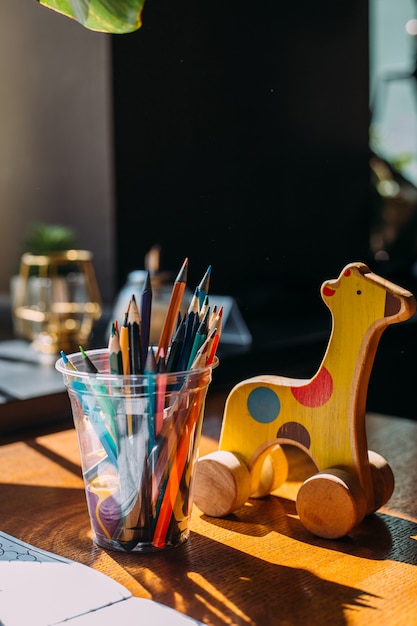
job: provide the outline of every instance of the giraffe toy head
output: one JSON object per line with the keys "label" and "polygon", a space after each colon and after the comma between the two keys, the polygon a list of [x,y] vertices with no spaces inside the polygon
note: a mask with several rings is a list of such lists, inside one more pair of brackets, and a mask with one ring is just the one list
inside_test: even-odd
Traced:
{"label": "giraffe toy head", "polygon": [[384,326],[409,319],[414,313],[416,309],[416,302],[413,295],[407,290],[373,273],[364,263],[356,262],[348,265],[343,269],[338,278],[324,282],[321,288],[321,295],[323,300],[332,313],[333,320],[343,319],[348,311],[355,317],[362,328],[369,326]]}

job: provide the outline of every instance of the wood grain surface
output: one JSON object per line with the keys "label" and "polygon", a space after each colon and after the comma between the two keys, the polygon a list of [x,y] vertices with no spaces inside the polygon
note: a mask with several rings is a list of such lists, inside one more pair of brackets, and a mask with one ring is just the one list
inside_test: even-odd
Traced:
{"label": "wood grain surface", "polygon": [[[7,443],[0,447],[0,526],[2,530],[38,546],[89,565],[119,581],[135,595],[154,599],[212,625],[316,625],[372,624],[384,626],[417,624],[417,500],[415,482],[417,475],[417,421],[378,415],[368,415],[367,420],[369,446],[388,460],[394,472],[396,484],[393,496],[384,508],[367,518],[344,539],[326,540],[313,536],[300,524],[291,495],[300,476],[293,462],[288,484],[279,494],[248,502],[232,514],[223,519],[205,517],[195,506],[193,513],[190,539],[181,547],[153,554],[129,554],[97,548],[92,542],[79,461],[77,440],[73,429]],[[212,398],[209,402],[200,454],[205,454],[216,449],[222,406],[222,397]]]}

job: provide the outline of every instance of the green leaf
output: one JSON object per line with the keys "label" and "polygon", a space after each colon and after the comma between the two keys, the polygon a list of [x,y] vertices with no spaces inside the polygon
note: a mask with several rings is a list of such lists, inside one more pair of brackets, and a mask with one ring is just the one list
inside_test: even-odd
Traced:
{"label": "green leaf", "polygon": [[141,28],[141,16],[145,0],[37,0],[40,4],[56,11],[68,17],[76,20],[86,28],[90,30],[114,34],[120,34],[132,32]]}

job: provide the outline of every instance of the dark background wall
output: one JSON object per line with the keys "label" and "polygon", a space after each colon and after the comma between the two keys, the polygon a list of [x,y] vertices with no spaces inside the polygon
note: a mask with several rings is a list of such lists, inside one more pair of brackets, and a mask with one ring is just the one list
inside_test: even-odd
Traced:
{"label": "dark background wall", "polygon": [[128,271],[142,266],[145,253],[155,242],[163,246],[162,266],[175,272],[186,255],[190,260],[189,286],[193,289],[210,263],[213,267],[211,291],[235,296],[246,319],[289,317],[308,307],[322,306],[317,294],[322,281],[339,273],[346,261],[367,260],[369,233],[368,112],[368,4],[362,0],[285,2],[236,0],[221,2],[146,0],[142,28],[134,34],[113,38],[113,49],[118,281],[123,283]]}
{"label": "dark background wall", "polygon": [[[155,242],[163,246],[162,266],[176,273],[186,255],[190,261],[189,286],[193,289],[210,263],[213,267],[210,293],[234,295],[254,338],[250,351],[223,354],[214,382],[229,386],[253,374],[272,373],[306,377],[314,374],[322,358],[330,332],[330,318],[318,292],[324,279],[337,277],[345,264],[358,259],[368,263],[377,273],[384,273],[384,267],[374,263],[368,248],[372,199],[369,170],[369,113],[368,2],[361,0],[280,2],[237,0],[222,2],[147,0],[141,31],[113,39],[113,56],[118,280],[121,286],[130,270],[142,267],[145,253]],[[368,409],[415,418],[416,414],[413,389],[417,374],[415,325],[390,328],[382,337],[369,387]]]}

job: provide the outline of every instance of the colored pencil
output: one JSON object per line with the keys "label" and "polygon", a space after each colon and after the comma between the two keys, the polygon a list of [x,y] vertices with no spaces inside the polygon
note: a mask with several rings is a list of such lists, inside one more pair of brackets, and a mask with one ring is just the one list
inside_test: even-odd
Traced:
{"label": "colored pencil", "polygon": [[68,369],[74,371],[76,371],[76,368],[69,358],[67,356],[65,353],[66,352],[61,351],[60,354],[64,364],[67,370]]}
{"label": "colored pencil", "polygon": [[130,373],[129,350],[129,332],[127,320],[128,319],[129,307],[125,314],[123,322],[119,332],[119,342],[122,355],[122,359],[123,373],[127,377]]}
{"label": "colored pencil", "polygon": [[119,375],[123,374],[123,368],[122,353],[120,348],[119,335],[117,331],[117,326],[114,321],[112,324],[108,347],[109,355],[109,361],[110,373],[113,374]]}
{"label": "colored pencil", "polygon": [[213,328],[214,326],[214,322],[218,314],[217,305],[214,305],[211,311],[208,322],[208,326],[209,330]]}
{"label": "colored pencil", "polygon": [[185,330],[182,348],[176,364],[175,371],[182,371],[186,369],[197,329],[199,324],[199,316],[198,286],[196,288],[190,303],[185,318]]}
{"label": "colored pencil", "polygon": [[221,335],[222,327],[223,305],[219,309],[218,313],[211,323],[209,325],[209,329],[213,330],[215,327],[217,332],[216,333],[211,346],[209,355],[207,359],[207,365],[211,365],[214,361],[214,358],[216,354]]}
{"label": "colored pencil", "polygon": [[[117,467],[117,449],[114,436],[108,429],[103,419],[96,409],[96,408],[89,405],[88,410],[90,421],[106,453],[108,458],[113,465]],[[87,397],[86,391],[88,388],[83,381],[74,380],[72,386],[75,391],[80,393],[79,398],[81,403],[83,403],[83,398]],[[75,365],[71,362],[63,351],[60,352],[65,366],[68,370],[77,371]],[[99,394],[98,400],[107,418],[108,416],[108,405],[105,398],[102,398]]]}
{"label": "colored pencil", "polygon": [[150,541],[149,517],[148,513],[149,509],[148,486],[149,481],[147,467],[147,453],[144,444],[147,433],[147,424],[137,415],[133,425],[133,432],[129,432],[129,424],[121,418],[117,422],[119,447],[118,463],[120,478],[120,500],[122,516],[122,522],[112,537],[127,551],[131,551],[139,541]]}
{"label": "colored pencil", "polygon": [[214,328],[212,332],[216,331],[211,345],[210,348],[209,354],[207,358],[206,365],[211,365],[214,361],[218,345],[220,339],[220,335],[217,330],[217,328]]}
{"label": "colored pencil", "polygon": [[207,310],[205,316],[201,321],[195,335],[193,344],[191,350],[187,366],[187,369],[189,369],[193,362],[198,351],[204,342],[207,337],[208,332],[207,317],[208,319],[209,310]]}
{"label": "colored pencil", "polygon": [[[185,469],[190,449],[190,440],[193,435],[194,429],[199,416],[200,406],[199,399],[196,397],[196,401],[192,403],[186,417],[182,433],[178,433],[173,451],[171,451],[170,456],[172,455],[172,465],[168,474],[165,483],[162,487],[163,491],[158,515],[152,540],[154,547],[163,547],[166,538],[172,515],[175,515],[176,503],[183,504],[183,499],[180,488],[181,478]],[[188,462],[193,462],[190,458]]]}
{"label": "colored pencil", "polygon": [[193,295],[188,308],[187,313],[191,313],[198,314],[199,312],[200,307],[199,302],[199,289],[200,288],[196,287]]}
{"label": "colored pencil", "polygon": [[157,365],[154,351],[151,346],[149,350],[144,369],[144,373],[146,377],[146,385],[147,389],[146,391],[148,399],[148,407],[147,411],[148,419],[148,454],[150,454],[155,444],[155,422],[156,400],[155,396],[156,392],[156,379]]}
{"label": "colored pencil", "polygon": [[167,370],[166,361],[162,352],[157,362],[157,374],[158,372],[157,380],[156,397],[155,420],[155,435],[158,437],[162,429],[165,405],[165,395],[167,378],[166,374]]}
{"label": "colored pencil", "polygon": [[167,371],[167,367],[165,358],[163,353],[162,351],[157,361],[157,372],[160,373],[166,373]]}
{"label": "colored pencil", "polygon": [[162,349],[166,355],[168,350],[173,334],[185,289],[186,285],[188,269],[188,258],[186,258],[174,282],[169,303],[168,308],[161,333],[156,354],[156,359],[158,359]]}
{"label": "colored pencil", "polygon": [[[116,434],[114,418],[115,418],[115,408],[111,396],[109,395],[107,387],[103,384],[90,379],[89,384],[101,408],[108,428],[113,438],[114,442],[116,442]],[[91,374],[98,374],[100,373],[81,345],[80,350],[85,371]]]}
{"label": "colored pencil", "polygon": [[[124,376],[129,376],[131,372],[130,367],[130,355],[129,344],[130,342],[128,320],[131,302],[129,302],[119,334],[119,343],[122,356],[122,372]],[[131,411],[128,411],[126,416],[128,433],[130,437],[133,432],[133,423]],[[126,404],[131,405],[129,400],[127,397]],[[126,396],[130,391],[126,388]]]}
{"label": "colored pencil", "polygon": [[141,322],[139,309],[136,300],[135,295],[132,294],[127,321],[129,336],[129,354],[130,374],[139,374],[143,373],[143,366],[141,362]]}
{"label": "colored pencil", "polygon": [[166,363],[166,370],[170,372],[176,371],[178,362],[183,348],[186,329],[186,323],[187,319],[185,316],[176,330],[172,340],[168,356]]}
{"label": "colored pencil", "polygon": [[208,295],[206,295],[202,306],[200,307],[199,316],[200,320],[202,320],[206,315],[206,313],[210,310],[209,303],[209,299]]}
{"label": "colored pencil", "polygon": [[[215,327],[217,327],[219,335],[221,334],[223,321],[223,306],[220,306],[219,310],[218,311],[217,310],[215,315],[210,317],[209,326],[209,330],[210,330]],[[214,309],[213,312],[214,314]]]}
{"label": "colored pencil", "polygon": [[151,319],[152,301],[153,297],[150,274],[148,270],[141,298],[140,312],[141,320],[141,362],[144,366],[146,363],[150,340]]}
{"label": "colored pencil", "polygon": [[84,371],[90,373],[94,374],[99,373],[98,369],[97,368],[91,360],[85,351],[82,346],[79,346],[79,349],[82,356],[82,364],[83,362]]}
{"label": "colored pencil", "polygon": [[209,335],[206,338],[196,353],[194,359],[190,365],[189,370],[198,369],[206,367],[211,345],[217,332],[217,329],[213,329]]}
{"label": "colored pencil", "polygon": [[206,297],[208,293],[211,274],[211,264],[207,269],[198,286],[199,307],[201,309],[204,303]]}

